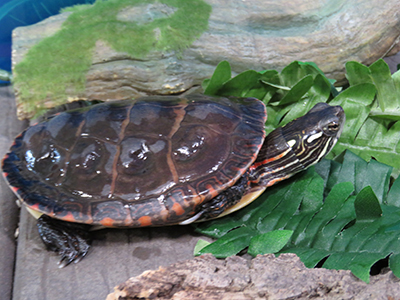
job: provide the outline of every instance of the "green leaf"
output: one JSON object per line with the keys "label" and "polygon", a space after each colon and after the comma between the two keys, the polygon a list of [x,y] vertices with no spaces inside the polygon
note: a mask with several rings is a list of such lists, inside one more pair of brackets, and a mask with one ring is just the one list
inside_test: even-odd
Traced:
{"label": "green leaf", "polygon": [[[323,263],[323,268],[348,269],[364,281],[369,281],[369,269],[378,260],[389,257],[389,263],[395,274],[400,275],[400,179],[396,180],[389,190],[391,173],[397,176],[400,172],[400,72],[390,75],[389,68],[382,59],[368,67],[356,62],[347,62],[346,67],[350,87],[338,95],[336,90],[314,63],[293,62],[283,69],[281,73],[271,70],[261,72],[247,71],[224,83],[222,90],[224,95],[231,93],[238,96],[256,95],[267,104],[268,118],[265,129],[269,131],[302,115],[318,102],[327,102],[332,105],[342,105],[346,114],[346,121],[342,135],[332,152],[336,160],[324,160],[312,168],[276,186],[271,187],[249,206],[228,217],[198,225],[197,230],[215,237],[222,237],[224,242],[218,246],[219,241],[209,245],[218,256],[218,251],[233,253],[246,248],[245,243],[238,243],[246,240],[250,254],[271,252],[274,246],[281,247],[283,241],[273,235],[286,230],[292,233],[288,241],[278,253],[287,252],[296,253],[308,267]],[[236,239],[236,232],[241,238]]]}
{"label": "green leaf", "polygon": [[[356,62],[348,62],[346,65],[347,76],[351,88],[358,90],[363,91],[362,85],[368,84],[372,84],[375,88],[377,92],[376,97],[371,104],[360,105],[358,109],[355,107],[347,107],[348,103],[351,99],[342,99],[342,104],[345,110],[347,119],[346,123],[346,127],[343,132],[342,137],[339,141],[333,152],[334,156],[348,148],[358,155],[367,160],[374,156],[378,161],[394,166],[393,174],[397,177],[400,173],[400,136],[398,133],[400,129],[400,73],[397,72],[391,76],[388,65],[380,59],[368,67]],[[360,113],[359,117],[356,115]]]}
{"label": "green leaf", "polygon": [[389,188],[390,178],[392,167],[378,162],[375,159],[368,162],[356,155],[350,151],[346,151],[340,156],[335,159],[339,164],[331,163],[332,169],[327,184],[327,192],[336,184],[342,182],[351,182],[354,186],[357,194],[364,188],[367,186],[371,186],[377,197],[380,203],[384,202],[386,199],[387,192]]}
{"label": "green leaf", "polygon": [[400,207],[400,177],[398,177],[394,182],[392,185],[387,197],[387,201],[386,204],[388,205],[392,205],[398,207]]}
{"label": "green leaf", "polygon": [[387,64],[383,59],[379,59],[379,60],[372,64],[369,68],[371,72],[371,76],[374,83],[377,89],[378,93],[378,98],[377,98],[379,106],[382,112],[384,112],[387,110],[397,110],[400,106],[400,100],[399,91],[391,75],[390,70]]}
{"label": "green leaf", "polygon": [[248,252],[251,255],[255,256],[258,254],[262,254],[275,253],[281,250],[286,244],[289,240],[294,231],[290,230],[275,230],[269,232],[257,235],[253,237],[250,241]]}
{"label": "green leaf", "polygon": [[393,80],[394,80],[396,85],[398,86],[400,79],[400,75],[399,68],[397,68],[397,71],[393,74],[392,75]]}
{"label": "green leaf", "polygon": [[269,104],[268,103],[279,89],[291,89],[280,85],[280,80],[279,73],[275,70],[267,70],[259,73],[263,75],[260,78],[260,82],[262,83],[261,87],[265,90],[266,94],[265,92],[264,98],[260,98],[265,104]]}
{"label": "green leaf", "polygon": [[346,77],[348,80],[350,85],[353,86],[360,84],[363,84],[368,83],[373,84],[373,82],[370,76],[371,73],[368,67],[358,62],[354,61],[351,61],[346,63]]}
{"label": "green leaf", "polygon": [[286,95],[280,100],[279,104],[282,105],[290,104],[291,103],[300,101],[300,100],[307,92],[312,86],[314,82],[313,78],[311,75],[307,75],[294,85]]}
{"label": "green leaf", "polygon": [[297,84],[300,80],[309,74],[297,61],[294,61],[283,69],[280,75],[281,75],[281,80],[284,86],[290,87],[291,88]]}
{"label": "green leaf", "polygon": [[370,275],[370,267],[378,261],[386,257],[388,254],[366,253],[350,253],[352,252],[345,253],[341,252],[330,255],[323,265],[324,268],[331,269],[340,269],[351,270],[354,275],[364,281],[368,283]]}
{"label": "green leaf", "polygon": [[[320,207],[322,205],[323,185],[322,179],[311,169],[296,178],[293,184],[281,185],[281,188],[271,188],[271,193],[264,193],[260,198],[260,202],[263,201],[263,203],[258,203],[259,207],[255,208],[252,214],[248,217],[247,222],[254,225],[258,231],[262,233],[278,229],[292,229],[293,216],[298,210],[301,205],[305,212],[315,213],[315,209]],[[303,217],[310,217],[306,213]]]}
{"label": "green leaf", "polygon": [[374,220],[382,216],[382,210],[379,202],[375,194],[370,186],[367,186],[360,191],[357,196],[354,205],[357,218],[357,221],[369,221]]}
{"label": "green leaf", "polygon": [[350,87],[337,96],[330,104],[333,105],[341,105],[345,111],[346,115],[346,120],[341,138],[339,143],[343,143],[345,141],[352,143],[358,134],[360,129],[363,125],[365,121],[368,117],[371,109],[370,106],[375,98],[376,90],[375,86],[369,83],[365,83],[359,85]]}
{"label": "green leaf", "polygon": [[400,278],[400,254],[398,253],[394,254],[392,254],[389,258],[389,266],[393,273],[396,277]]}
{"label": "green leaf", "polygon": [[263,76],[260,73],[252,70],[248,70],[236,76],[225,83],[218,91],[218,95],[225,96],[250,97],[255,97],[261,99],[263,98],[266,92],[263,90],[262,85],[260,78]]}
{"label": "green leaf", "polygon": [[230,256],[235,255],[244,249],[248,246],[251,239],[257,232],[247,227],[241,227],[227,233],[221,238],[215,242],[201,249],[198,253],[198,255],[209,253],[213,254],[216,258],[224,258]]}
{"label": "green leaf", "polygon": [[[315,78],[312,85],[307,92],[303,97],[301,102],[295,103],[287,107],[291,110],[286,109],[282,109],[278,116],[284,115],[282,119],[280,116],[280,122],[276,122],[275,127],[282,126],[288,123],[294,119],[299,117],[305,114],[315,105],[320,102],[325,102],[329,99],[331,91],[324,77],[318,74]],[[267,124],[269,123],[267,120]]]}
{"label": "green leaf", "polygon": [[321,77],[322,77],[324,81],[330,88],[330,93],[335,97],[339,94],[338,90],[333,85],[336,81],[335,79],[331,79],[326,77],[322,70],[313,62],[298,62],[300,65],[308,67],[308,70],[311,70],[312,73],[317,72],[318,72]]}
{"label": "green leaf", "polygon": [[218,64],[210,80],[202,87],[206,90],[204,90],[204,94],[209,95],[215,95],[225,82],[226,82],[231,79],[231,69],[230,65],[227,61],[223,61]]}
{"label": "green leaf", "polygon": [[202,239],[199,239],[194,248],[193,256],[194,255],[199,255],[200,250],[212,243]]}
{"label": "green leaf", "polygon": [[380,59],[372,64],[369,68],[357,62],[350,62],[346,64],[347,77],[351,86],[368,83],[372,84],[376,87],[377,93],[376,103],[372,107],[370,116],[372,116],[395,121],[400,121],[400,114],[399,110],[400,106],[400,97],[399,92],[400,90],[399,73],[391,75],[389,67],[384,60]]}
{"label": "green leaf", "polygon": [[[312,215],[307,214],[309,219],[306,226],[297,226],[295,233],[293,235],[293,241],[300,247],[309,247],[315,244],[322,244],[317,238],[320,234],[327,236],[327,233],[332,233],[332,228],[325,228],[338,214],[345,204],[348,198],[354,189],[353,185],[349,182],[343,182],[345,183],[340,183],[334,186],[325,200],[324,204],[317,210],[312,212]],[[327,247],[330,243],[324,239],[324,244],[320,245],[324,248]],[[341,228],[346,224],[340,224],[340,228],[334,227],[336,230]],[[293,225],[289,228],[294,229]]]}

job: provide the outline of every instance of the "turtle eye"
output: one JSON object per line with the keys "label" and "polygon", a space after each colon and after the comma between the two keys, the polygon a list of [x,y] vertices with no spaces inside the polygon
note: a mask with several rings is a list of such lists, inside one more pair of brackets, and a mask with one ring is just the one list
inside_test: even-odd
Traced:
{"label": "turtle eye", "polygon": [[337,131],[339,128],[339,124],[337,122],[333,122],[328,125],[328,130],[331,131]]}
{"label": "turtle eye", "polygon": [[336,133],[339,129],[339,127],[340,127],[338,122],[334,121],[328,124],[323,128],[324,132],[330,133],[332,134]]}
{"label": "turtle eye", "polygon": [[328,129],[334,131],[338,130],[339,126],[338,123],[334,122],[330,124],[329,124],[328,128],[330,128]]}

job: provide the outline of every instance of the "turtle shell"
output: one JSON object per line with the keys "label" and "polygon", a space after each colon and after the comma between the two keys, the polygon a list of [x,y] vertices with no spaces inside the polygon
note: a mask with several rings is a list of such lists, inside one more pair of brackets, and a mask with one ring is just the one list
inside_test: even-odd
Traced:
{"label": "turtle shell", "polygon": [[18,136],[3,161],[3,173],[13,190],[28,207],[52,217],[68,221],[113,227],[134,227],[175,224],[188,218],[199,210],[199,206],[234,184],[255,160],[265,137],[264,127],[266,112],[264,104],[257,99],[217,98],[201,95],[193,95],[185,98],[156,96],[115,102],[110,102],[62,113],[48,120],[28,128]]}

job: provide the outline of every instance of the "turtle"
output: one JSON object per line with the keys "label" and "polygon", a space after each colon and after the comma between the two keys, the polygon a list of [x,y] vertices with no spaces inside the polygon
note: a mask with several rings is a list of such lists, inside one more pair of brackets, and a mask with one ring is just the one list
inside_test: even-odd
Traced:
{"label": "turtle", "polygon": [[3,175],[18,198],[38,218],[37,225],[41,237],[47,249],[57,252],[60,256],[60,266],[79,261],[87,254],[91,246],[90,229],[94,226],[123,228],[152,226],[183,225],[222,217],[239,209],[256,199],[266,188],[301,171],[318,162],[332,149],[342,132],[345,116],[342,107],[319,102],[305,115],[265,135],[266,108],[263,102],[255,98],[219,97],[199,94],[185,96],[149,96],[136,99],[108,102],[58,113],[41,122],[29,127],[16,137],[2,164]]}

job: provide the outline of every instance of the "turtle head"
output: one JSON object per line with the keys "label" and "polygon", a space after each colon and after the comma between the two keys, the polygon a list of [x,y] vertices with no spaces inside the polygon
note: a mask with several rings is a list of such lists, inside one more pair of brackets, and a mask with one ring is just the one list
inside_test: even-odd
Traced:
{"label": "turtle head", "polygon": [[293,152],[304,168],[305,168],[318,162],[329,153],[336,143],[340,136],[344,126],[345,118],[344,109],[340,106],[331,106],[325,103],[317,103],[306,115],[294,120],[281,128],[282,135]]}
{"label": "turtle head", "polygon": [[264,187],[270,186],[299,172],[318,162],[329,153],[336,143],[342,131],[345,120],[345,115],[343,109],[339,106],[331,106],[325,103],[318,103],[305,115],[292,121],[284,126],[276,129],[267,136],[255,162],[250,168],[250,180],[253,185]]}

